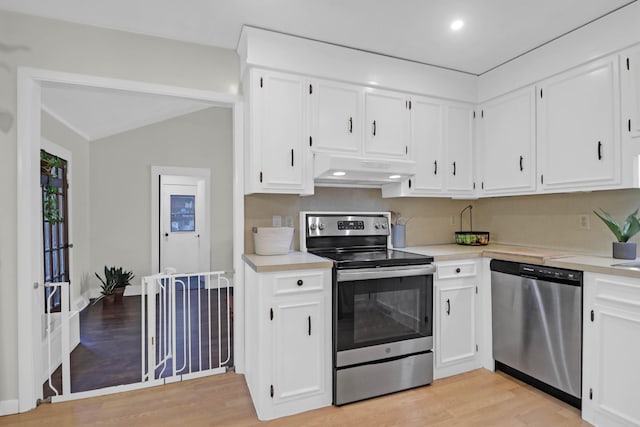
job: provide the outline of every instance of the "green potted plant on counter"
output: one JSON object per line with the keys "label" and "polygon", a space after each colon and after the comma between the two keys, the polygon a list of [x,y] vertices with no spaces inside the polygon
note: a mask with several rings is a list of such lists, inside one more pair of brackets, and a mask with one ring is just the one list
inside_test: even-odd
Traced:
{"label": "green potted plant on counter", "polygon": [[626,219],[623,225],[621,225],[608,213],[600,208],[601,214],[594,210],[594,213],[603,221],[616,237],[617,242],[613,242],[613,258],[620,259],[636,259],[636,243],[627,242],[629,239],[640,232],[640,221],[637,216],[638,212],[638,209],[629,215]]}

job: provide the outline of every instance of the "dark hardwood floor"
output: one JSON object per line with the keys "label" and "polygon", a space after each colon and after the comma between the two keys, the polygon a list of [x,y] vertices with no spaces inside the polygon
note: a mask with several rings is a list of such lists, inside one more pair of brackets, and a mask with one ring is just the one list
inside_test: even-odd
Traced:
{"label": "dark hardwood floor", "polygon": [[[141,296],[129,296],[112,304],[105,304],[101,301],[94,305],[90,304],[80,314],[80,343],[71,354],[71,392],[78,392],[125,384],[140,383],[142,372],[141,321]],[[198,316],[197,303],[199,295],[202,302],[207,301],[207,290],[190,289],[184,294],[177,291],[176,328],[178,333],[176,361],[178,374],[208,369],[210,354],[214,368],[218,363],[218,337],[217,291],[211,291],[212,309],[210,314],[203,303]],[[226,315],[222,314],[220,324],[222,331],[221,350],[223,362],[229,355],[229,360],[224,366],[233,366],[233,354],[228,355],[226,334],[227,326]],[[62,391],[61,378],[61,366],[52,375],[52,384],[58,391]],[[224,289],[220,295],[221,312],[226,314],[227,297]],[[172,375],[170,359],[166,369],[158,368],[157,373],[164,377]],[[43,385],[43,394],[45,398],[56,394],[46,381]],[[209,329],[205,319],[210,315],[211,319],[211,349],[208,344]],[[191,336],[192,346],[185,346],[182,339],[186,332]],[[183,318],[184,306],[191,304],[191,316]],[[157,332],[161,327],[161,319],[157,319]],[[202,338],[203,346],[198,346],[198,335]],[[231,342],[233,328],[229,325]],[[186,364],[184,356],[186,350]]]}

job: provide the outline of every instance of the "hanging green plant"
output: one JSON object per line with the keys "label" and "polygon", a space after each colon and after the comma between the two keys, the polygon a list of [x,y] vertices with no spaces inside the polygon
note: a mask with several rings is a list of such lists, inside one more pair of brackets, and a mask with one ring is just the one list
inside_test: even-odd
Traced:
{"label": "hanging green plant", "polygon": [[43,150],[40,150],[41,168],[41,177],[40,181],[43,189],[43,213],[44,219],[53,225],[64,221],[62,214],[59,210],[58,205],[58,198],[59,190],[63,184],[62,178],[57,178],[57,170],[63,166],[63,159],[52,155]]}

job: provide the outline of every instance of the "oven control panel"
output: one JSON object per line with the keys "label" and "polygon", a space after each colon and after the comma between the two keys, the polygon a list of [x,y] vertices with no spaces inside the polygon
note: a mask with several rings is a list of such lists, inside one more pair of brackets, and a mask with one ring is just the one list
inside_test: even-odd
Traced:
{"label": "oven control panel", "polygon": [[389,230],[388,217],[384,215],[360,215],[356,216],[334,215],[308,215],[306,218],[306,233],[307,237],[344,236],[389,236]]}

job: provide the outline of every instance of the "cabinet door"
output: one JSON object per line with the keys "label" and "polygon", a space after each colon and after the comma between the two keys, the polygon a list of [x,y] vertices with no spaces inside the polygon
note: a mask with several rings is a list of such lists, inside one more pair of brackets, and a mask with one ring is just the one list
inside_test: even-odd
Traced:
{"label": "cabinet door", "polygon": [[584,325],[583,338],[583,418],[596,425],[640,425],[640,412],[638,386],[640,382],[640,339],[640,281],[627,278],[599,275],[585,274],[585,298],[583,318]]}
{"label": "cabinet door", "polygon": [[445,139],[447,163],[444,171],[446,178],[446,188],[451,193],[457,193],[466,194],[473,193],[473,147],[472,143],[473,139],[473,109],[467,105],[446,105],[445,124]]}
{"label": "cabinet door", "polygon": [[306,83],[302,77],[280,73],[259,71],[255,73],[252,89],[251,99],[255,104],[252,109],[252,124],[255,128],[253,133],[252,148],[260,151],[259,177],[262,189],[286,192],[300,192],[305,190],[309,184],[306,167],[308,146],[303,143],[309,139],[306,124],[306,101],[305,97]]}
{"label": "cabinet door", "polygon": [[623,120],[623,133],[627,134],[632,138],[640,138],[640,46],[636,46],[621,54],[622,66],[622,100],[623,112],[622,116]]}
{"label": "cabinet door", "polygon": [[363,88],[329,81],[316,81],[312,84],[313,88],[310,95],[311,103],[311,121],[312,151],[318,151],[360,154],[362,149],[362,118]]}
{"label": "cabinet door", "polygon": [[486,104],[482,107],[480,115],[481,145],[479,152],[482,171],[482,178],[481,189],[486,193],[499,193],[516,192],[521,193],[535,190],[536,171],[535,148],[535,88],[528,89],[501,97]]}
{"label": "cabinet door", "polygon": [[364,131],[365,135],[365,155],[372,155],[397,158],[406,158],[408,153],[408,126],[409,114],[407,97],[402,94],[386,91],[367,89],[365,105],[366,115]]}
{"label": "cabinet door", "polygon": [[411,119],[411,145],[413,149],[413,157],[417,165],[417,173],[412,179],[412,191],[416,193],[443,191],[443,173],[444,169],[443,158],[443,106],[440,102],[426,98],[412,98]]}
{"label": "cabinet door", "polygon": [[595,62],[549,80],[540,86],[537,93],[539,119],[538,124],[538,132],[540,181],[543,189],[570,189],[574,187],[596,187],[600,185],[615,184],[620,178],[619,90],[617,58],[610,59]]}
{"label": "cabinet door", "polygon": [[325,354],[324,344],[325,326],[323,321],[324,303],[322,295],[299,298],[280,298],[274,308],[274,345],[273,349],[274,373],[273,381],[274,393],[274,403],[280,403],[321,393],[325,391],[324,375],[326,371],[324,354]]}
{"label": "cabinet door", "polygon": [[438,288],[438,305],[439,309],[438,318],[439,322],[438,333],[438,343],[435,348],[438,366],[445,366],[449,364],[456,363],[474,358],[476,353],[475,322],[475,286],[469,285],[463,285],[454,287]]}

